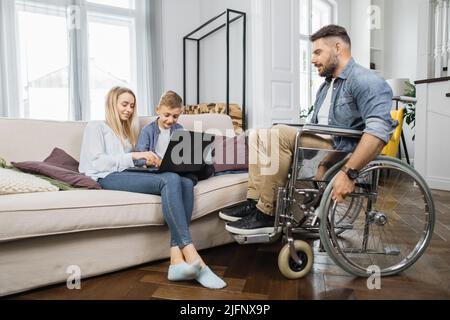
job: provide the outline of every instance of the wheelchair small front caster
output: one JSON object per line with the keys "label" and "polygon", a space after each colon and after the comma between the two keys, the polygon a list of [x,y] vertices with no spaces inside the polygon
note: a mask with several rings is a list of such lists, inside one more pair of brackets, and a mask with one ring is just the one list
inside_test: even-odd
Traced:
{"label": "wheelchair small front caster", "polygon": [[301,264],[297,263],[291,256],[289,244],[285,245],[280,252],[278,258],[278,264],[280,272],[288,279],[299,279],[307,275],[311,269],[313,264],[314,259],[312,250],[310,245],[304,241],[296,240],[293,244],[296,253],[301,260]]}

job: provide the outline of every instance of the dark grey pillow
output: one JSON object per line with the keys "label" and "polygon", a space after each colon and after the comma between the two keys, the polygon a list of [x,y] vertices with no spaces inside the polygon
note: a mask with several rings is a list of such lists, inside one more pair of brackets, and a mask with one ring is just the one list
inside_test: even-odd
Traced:
{"label": "dark grey pillow", "polygon": [[80,188],[95,189],[101,189],[101,186],[97,182],[90,178],[78,172],[73,171],[66,169],[44,162],[31,161],[29,162],[21,162],[17,163],[13,162],[13,166],[25,172],[35,174],[46,176],[66,183],[74,187]]}
{"label": "dark grey pillow", "polygon": [[79,162],[63,150],[58,148],[54,148],[52,152],[43,162],[62,168],[66,169],[71,171],[78,172]]}
{"label": "dark grey pillow", "polygon": [[101,189],[101,186],[94,180],[78,172],[78,168],[79,164],[78,161],[69,155],[64,150],[57,148],[55,148],[50,155],[43,162],[35,161],[12,163],[13,166],[22,171],[29,173],[41,175],[55,179],[68,184],[73,187],[79,188],[96,189]]}

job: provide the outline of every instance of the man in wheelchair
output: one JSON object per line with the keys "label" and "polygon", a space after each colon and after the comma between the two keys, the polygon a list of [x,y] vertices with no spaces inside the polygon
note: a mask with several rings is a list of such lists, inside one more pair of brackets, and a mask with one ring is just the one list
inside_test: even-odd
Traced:
{"label": "man in wheelchair", "polygon": [[[357,64],[351,56],[351,41],[345,29],[335,25],[329,25],[316,32],[310,39],[313,44],[312,62],[320,74],[325,80],[318,91],[310,123],[362,131],[362,138],[336,137],[329,139],[313,134],[301,134],[300,145],[305,148],[326,149],[352,153],[345,165],[334,180],[332,198],[339,203],[355,190],[355,180],[360,170],[376,157],[388,142],[397,125],[390,115],[393,93],[386,81],[371,71]],[[298,129],[292,126],[278,125],[270,129],[256,130],[250,134],[249,145],[250,161],[247,200],[244,204],[223,210],[219,214],[221,218],[228,221],[226,229],[235,235],[251,235],[275,232],[274,217],[278,188],[286,185],[296,146]],[[332,159],[337,153],[330,153],[330,157],[319,164],[317,179],[339,159]]]}

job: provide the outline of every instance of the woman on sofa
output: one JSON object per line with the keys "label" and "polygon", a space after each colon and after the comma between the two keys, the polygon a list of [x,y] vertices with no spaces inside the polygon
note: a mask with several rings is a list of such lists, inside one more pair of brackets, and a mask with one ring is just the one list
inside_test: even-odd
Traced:
{"label": "woman on sofa", "polygon": [[135,94],[129,89],[121,87],[115,87],[110,90],[106,100],[105,121],[90,122],[85,129],[81,151],[79,171],[97,181],[104,189],[161,195],[163,215],[171,233],[170,264],[168,272],[168,279],[172,281],[195,280],[207,288],[218,289],[225,287],[226,283],[214,273],[203,261],[193,244],[189,230],[189,223],[191,219],[193,208],[193,183],[190,179],[182,177],[175,173],[166,172],[164,173],[128,172],[124,170],[135,166],[135,161],[142,161],[149,166],[157,165],[159,158],[152,152],[133,152],[137,142],[138,132],[136,123],[138,119],[136,100]]}

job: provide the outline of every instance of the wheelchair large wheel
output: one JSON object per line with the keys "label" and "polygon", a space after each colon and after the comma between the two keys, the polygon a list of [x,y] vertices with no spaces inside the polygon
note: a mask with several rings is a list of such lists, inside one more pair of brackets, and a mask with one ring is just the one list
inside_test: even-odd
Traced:
{"label": "wheelchair large wheel", "polygon": [[[411,167],[396,159],[387,157],[379,157],[362,170],[356,182],[358,192],[348,196],[343,204],[337,204],[331,198],[332,188],[335,177],[325,190],[320,207],[320,237],[325,249],[336,264],[346,271],[356,276],[369,277],[375,269],[379,271],[381,276],[387,276],[396,274],[406,269],[416,262],[424,252],[432,236],[435,219],[435,212],[433,200],[430,191],[422,177]],[[355,198],[359,198],[362,203],[360,212],[356,213],[356,217],[350,227],[346,225],[346,232],[338,234],[343,217],[339,214],[341,206],[347,207]]]}
{"label": "wheelchair large wheel", "polygon": [[291,256],[289,246],[287,243],[280,252],[278,258],[278,264],[280,272],[288,279],[298,279],[302,278],[307,275],[310,271],[312,267],[314,258],[312,250],[310,245],[304,241],[298,240],[294,240],[294,248],[302,263],[298,264]]}

